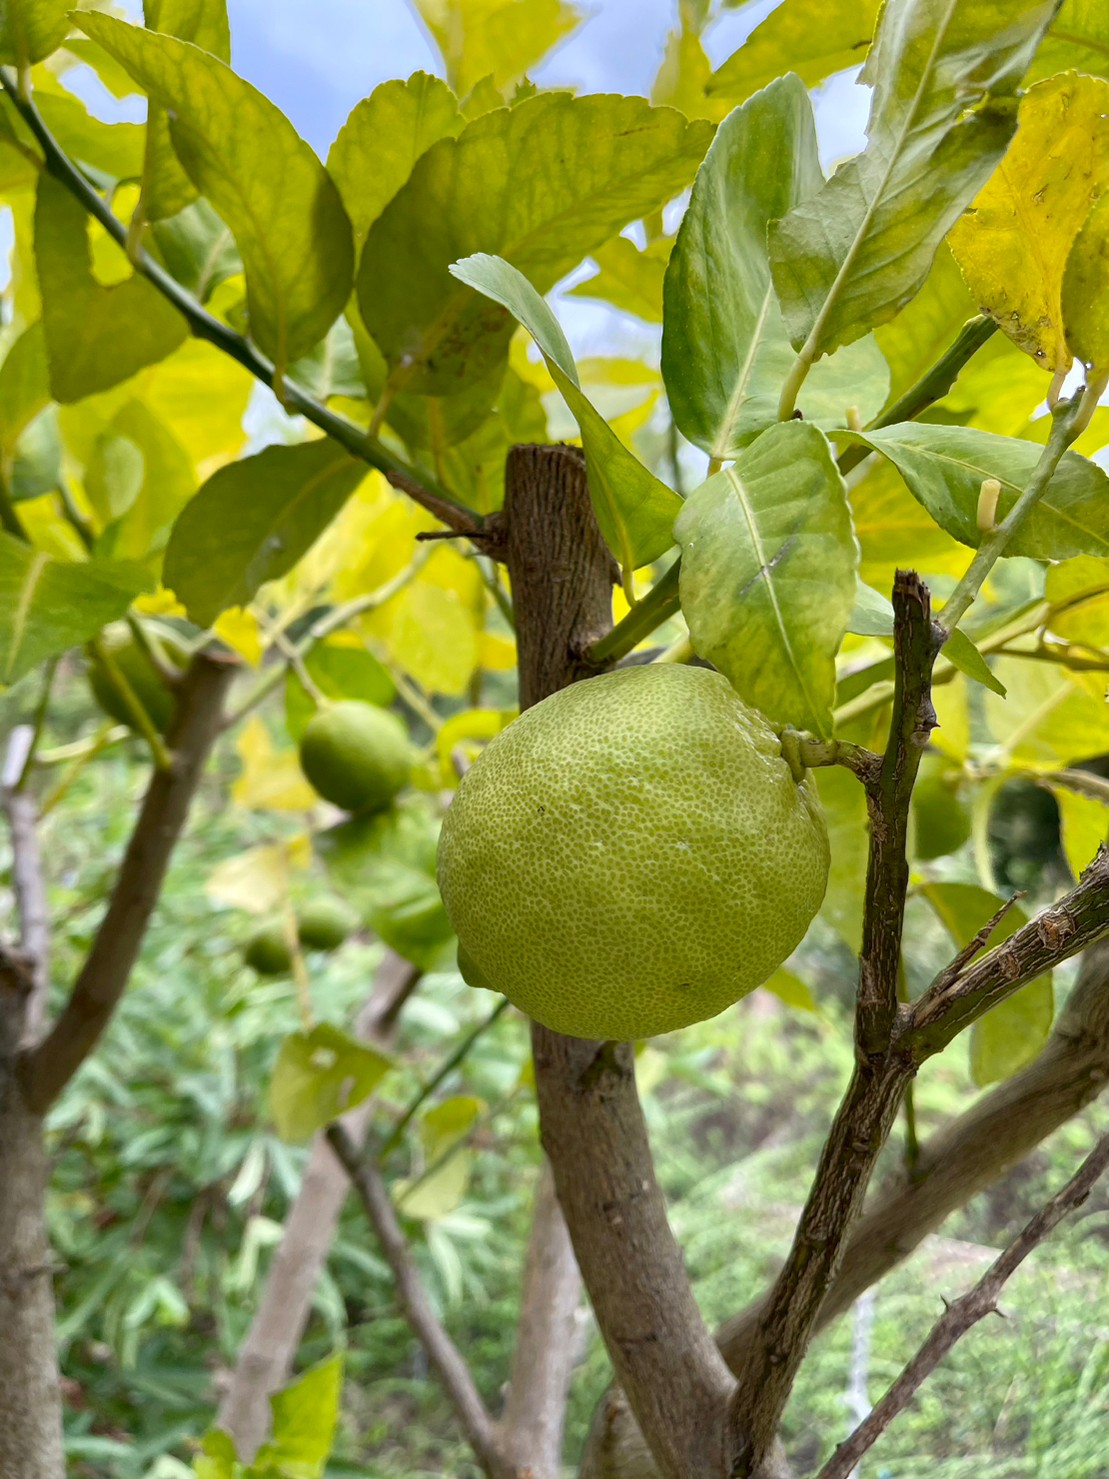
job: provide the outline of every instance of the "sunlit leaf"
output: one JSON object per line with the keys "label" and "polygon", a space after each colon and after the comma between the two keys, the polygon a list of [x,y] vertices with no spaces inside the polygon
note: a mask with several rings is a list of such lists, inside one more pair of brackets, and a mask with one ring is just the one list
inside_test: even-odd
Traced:
{"label": "sunlit leaf", "polygon": [[498,90],[524,76],[553,47],[580,22],[580,10],[563,0],[415,0],[415,6],[443,57],[449,83],[456,93],[463,96],[486,77]]}
{"label": "sunlit leaf", "polygon": [[309,1032],[297,1032],[284,1039],[270,1083],[269,1108],[280,1136],[289,1142],[300,1143],[368,1097],[387,1072],[391,1062],[386,1056],[334,1026],[320,1023]]}
{"label": "sunlit leaf", "polygon": [[817,196],[800,204],[770,230],[773,277],[793,345],[813,360],[892,318],[923,284],[940,241],[992,172],[1015,129],[1015,90],[1055,9],[1055,0],[976,0],[970,7],[947,0],[887,0],[861,80],[874,85],[866,150],[840,167]]}
{"label": "sunlit leaf", "polygon": [[1109,708],[1104,699],[1104,675],[1099,675],[1098,697],[1094,697],[1070,673],[1053,664],[1006,657],[995,661],[995,671],[1008,690],[1005,701],[987,693],[985,711],[990,732],[1010,763],[1051,771],[1109,751]]}
{"label": "sunlit leaf", "polygon": [[481,254],[452,265],[452,274],[505,306],[534,338],[559,389],[579,425],[589,473],[589,484],[597,519],[610,549],[624,570],[634,570],[659,557],[673,544],[673,523],[682,501],[629,452],[581,390],[576,366],[567,341],[550,308],[523,275],[501,259]]}
{"label": "sunlit leaf", "polygon": [[11,685],[40,662],[90,639],[111,621],[124,615],[133,597],[149,582],[141,567],[106,561],[66,563],[36,549],[0,530],[0,685]]}
{"label": "sunlit leaf", "polygon": [[707,84],[708,91],[741,102],[785,72],[792,71],[809,87],[834,73],[864,62],[873,33],[880,0],[783,0],[754,29],[746,41],[712,75]]}
{"label": "sunlit leaf", "polygon": [[622,235],[614,237],[591,254],[599,270],[597,274],[571,289],[569,296],[603,299],[619,309],[653,323],[661,322],[663,315],[663,284],[667,262],[673,243],[667,238],[660,238],[642,250],[630,239]]}
{"label": "sunlit leaf", "polygon": [[977,309],[948,247],[944,243],[938,250],[925,283],[917,294],[894,319],[876,330],[875,337],[891,371],[890,402],[897,400],[927,372],[953,342],[964,323],[976,313]]}
{"label": "sunlit leaf", "polygon": [[[185,340],[187,329],[184,319],[148,281],[135,275],[106,288],[93,277],[88,236],[88,220],[79,203],[61,185],[45,174],[39,184],[34,228],[35,256],[43,304],[43,324],[53,397],[61,402],[71,402],[118,384],[145,367],[165,358]],[[113,246],[121,262],[124,255]]]}
{"label": "sunlit leaf", "polygon": [[276,445],[218,470],[186,507],[173,529],[166,554],[164,578],[199,625],[208,626],[224,608],[248,604],[260,586],[290,570],[337,513],[365,475],[365,466],[332,441],[322,439],[297,445]]}
{"label": "sunlit leaf", "polygon": [[734,464],[709,479],[689,497],[674,528],[682,548],[681,601],[695,651],[725,673],[742,698],[777,721],[828,734],[835,689],[835,656],[855,601],[858,552],[844,487],[823,434],[799,421],[774,425],[740,453]]}
{"label": "sunlit leaf", "polygon": [[496,253],[509,261],[543,293],[626,224],[663,205],[689,182],[711,136],[711,124],[686,122],[675,110],[653,109],[642,99],[548,93],[488,114],[467,125],[457,139],[443,138],[418,160],[412,174],[369,231],[358,275],[358,298],[366,327],[379,345],[399,385],[439,395],[489,371],[505,355],[513,327],[509,314],[447,275],[448,264],[475,253]]}
{"label": "sunlit leaf", "polygon": [[62,44],[70,26],[69,13],[72,7],[68,0],[4,0],[0,7],[0,62],[25,67],[48,56]]}
{"label": "sunlit leaf", "polygon": [[102,14],[81,12],[81,27],[123,63],[149,94],[169,111],[172,142],[189,178],[231,228],[245,264],[250,331],[259,346],[282,368],[309,351],[322,337],[345,305],[353,275],[352,229],[337,190],[317,156],[270,101],[217,58],[184,41],[143,30]]}
{"label": "sunlit leaf", "polygon": [[41,323],[35,323],[24,330],[11,346],[0,368],[0,450],[9,455],[13,452],[20,436],[51,400],[45,340]]}
{"label": "sunlit leaf", "polygon": [[231,230],[216,214],[206,200],[198,199],[176,213],[153,223],[153,235],[159,253],[174,278],[203,304],[221,283],[243,271],[243,265]]}
{"label": "sunlit leaf", "polygon": [[1097,854],[1099,848],[1109,843],[1109,807],[1103,799],[1084,794],[1063,784],[1058,784],[1052,789],[1060,811],[1062,847],[1072,874],[1076,880]]}
{"label": "sunlit leaf", "polygon": [[[777,419],[781,385],[795,359],[773,288],[766,246],[767,226],[824,185],[810,101],[801,82],[791,75],[772,83],[724,121],[695,180],[690,206],[682,222],[666,276],[662,367],[674,419],[684,435],[719,462],[733,457],[744,444]],[[864,422],[873,418],[886,399],[890,372],[872,337],[817,366],[806,383],[799,406],[805,421],[827,426],[845,425],[850,405]]]}
{"label": "sunlit leaf", "polygon": [[1067,348],[1090,368],[1094,376],[1109,374],[1109,194],[1105,194],[1090,212],[1068,255],[1062,285],[1061,308]]}
{"label": "sunlit leaf", "polygon": [[1069,368],[1071,353],[1066,342],[1062,304],[1063,276],[1071,248],[1095,201],[1109,186],[1109,81],[1068,73],[1032,87],[1020,104],[1018,132],[1000,166],[950,233],[950,244],[974,297],[1013,341],[1051,373]]}
{"label": "sunlit leaf", "polygon": [[1088,74],[1109,76],[1109,12],[1101,0],[1064,0],[1062,7],[1037,53],[1028,80],[1046,77],[1069,69]]}
{"label": "sunlit leaf", "polygon": [[[966,545],[977,547],[983,537],[976,520],[981,483],[988,478],[1001,482],[997,521],[1004,518],[1027,484],[1043,449],[1022,439],[998,436],[972,428],[913,422],[862,433],[836,432],[836,441],[857,441],[878,451],[895,465],[912,492],[942,528]],[[1109,554],[1109,477],[1098,465],[1074,453],[1067,453],[1038,504],[1008,545],[1007,553],[1046,559],[1064,559],[1077,554]]]}
{"label": "sunlit leaf", "polygon": [[254,1465],[264,1472],[275,1471],[292,1479],[320,1479],[331,1453],[339,1417],[343,1375],[343,1355],[336,1354],[308,1369],[294,1381],[269,1397],[272,1414],[272,1438],[259,1449]]}
{"label": "sunlit leaf", "polygon": [[290,747],[278,750],[263,719],[255,713],[237,731],[235,746],[244,768],[230,790],[236,805],[253,810],[296,811],[310,811],[318,804],[319,798],[304,776],[300,767],[296,750]]}

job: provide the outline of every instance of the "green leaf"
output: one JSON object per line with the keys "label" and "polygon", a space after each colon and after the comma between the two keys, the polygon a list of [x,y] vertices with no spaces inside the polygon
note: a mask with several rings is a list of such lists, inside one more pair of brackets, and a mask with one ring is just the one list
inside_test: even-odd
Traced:
{"label": "green leaf", "polygon": [[397,386],[430,394],[447,394],[463,380],[483,376],[505,355],[512,328],[509,315],[449,277],[448,264],[475,253],[494,253],[507,259],[543,293],[626,224],[662,206],[689,182],[713,132],[709,123],[689,123],[672,109],[652,109],[643,99],[547,93],[492,112],[467,125],[457,139],[443,138],[418,160],[412,174],[369,231],[358,277],[358,300],[367,329],[382,350]]}
{"label": "green leaf", "polygon": [[409,177],[417,160],[442,137],[456,137],[465,123],[453,91],[440,79],[422,71],[405,80],[395,79],[383,83],[355,106],[331,147],[326,164],[339,190],[353,226],[356,242],[360,243],[377,217]]}
{"label": "green leaf", "polygon": [[135,595],[150,584],[140,567],[104,561],[70,563],[58,560],[0,531],[0,684],[10,685],[42,661],[91,639],[109,622],[123,616]]}
{"label": "green leaf", "polygon": [[219,285],[242,271],[242,261],[231,231],[204,199],[197,199],[178,213],[154,222],[152,229],[159,255],[174,278],[203,304]]}
{"label": "green leaf", "polygon": [[1067,73],[1034,86],[1020,102],[1018,131],[1001,167],[974,199],[973,206],[950,232],[950,244],[972,294],[1015,344],[1049,373],[1064,372],[1071,364],[1061,301],[1065,267],[1073,245],[1097,197],[1109,187],[1109,81]]}
{"label": "green leaf", "polygon": [[317,1479],[322,1476],[333,1446],[338,1422],[343,1378],[343,1355],[336,1354],[310,1368],[288,1386],[270,1396],[269,1400],[273,1415],[271,1440],[261,1446],[252,1467],[268,1478],[275,1473],[293,1479]]}
{"label": "green leaf", "polygon": [[1005,701],[987,693],[984,712],[991,736],[1002,748],[1004,760],[1011,766],[1053,770],[1109,751],[1109,709],[1104,700],[1104,684],[1093,684],[1093,691],[1081,681],[1093,675],[1073,674],[1051,663],[1033,662],[1015,657],[1003,657],[996,661],[996,671],[1008,690]]}
{"label": "green leaf", "polygon": [[325,335],[347,301],[353,276],[353,242],[350,224],[337,189],[321,163],[279,109],[223,62],[187,42],[134,27],[105,15],[81,12],[81,26],[124,65],[157,103],[169,110],[171,138],[181,163],[196,189],[206,196],[233,233],[245,265],[250,334],[281,371],[308,351]]}
{"label": "green leaf", "polygon": [[1066,70],[1109,77],[1109,13],[1102,0],[1065,0],[1063,5],[1037,53],[1027,80],[1032,81]]}
{"label": "green leaf", "polygon": [[0,453],[10,456],[23,432],[51,401],[45,340],[42,323],[35,323],[24,330],[11,346],[0,368]]}
{"label": "green leaf", "polygon": [[382,941],[423,970],[453,963],[453,933],[435,881],[438,828],[424,807],[410,803],[375,817],[349,819],[316,837],[318,851],[337,887],[355,906]]}
{"label": "green leaf", "polygon": [[995,675],[978,649],[968,636],[960,629],[956,629],[946,641],[942,650],[943,654],[958,670],[1003,698],[1006,694],[1005,686]]}
{"label": "green leaf", "polygon": [[752,32],[743,45],[712,74],[705,89],[711,95],[723,95],[740,103],[787,71],[795,72],[808,88],[834,73],[863,62],[873,33],[880,0],[782,0]]}
{"label": "green leaf", "polygon": [[[159,418],[141,401],[131,400],[115,416],[109,436],[138,454],[138,475],[134,493],[125,506],[114,509],[96,543],[95,553],[117,559],[145,560],[164,549],[174,521],[197,489],[190,455]],[[160,560],[154,560],[154,568],[160,568]]]}
{"label": "green leaf", "polygon": [[1060,810],[1061,840],[1068,865],[1076,881],[1097,854],[1099,848],[1109,842],[1109,811],[1104,800],[1078,793],[1063,784],[1057,784],[1052,790]]}
{"label": "green leaf", "polygon": [[607,301],[620,310],[633,314],[651,323],[661,322],[663,317],[663,287],[668,257],[673,244],[667,237],[659,238],[641,251],[628,237],[615,236],[591,254],[599,270],[596,275],[572,288],[568,295]]}
{"label": "green leaf", "polygon": [[672,524],[681,507],[681,499],[651,474],[623,444],[580,389],[577,368],[567,341],[551,309],[522,274],[500,258],[479,254],[451,266],[451,274],[506,307],[534,338],[559,389],[579,425],[588,466],[590,490],[599,525],[612,552],[624,570],[630,571],[659,558],[673,543]]}
{"label": "green leaf", "polygon": [[[911,422],[863,433],[837,432],[834,440],[858,442],[881,453],[895,465],[912,493],[946,532],[975,549],[983,538],[976,521],[982,481],[995,478],[1002,484],[996,520],[1000,523],[1024,489],[1043,451],[1036,444],[967,427]],[[1076,453],[1068,452],[1038,505],[1007,547],[1007,553],[1041,559],[1066,559],[1079,554],[1109,554],[1109,478],[1100,467]]]}
{"label": "green leaf", "polygon": [[198,624],[207,628],[224,609],[248,603],[261,585],[288,572],[321,534],[366,474],[365,466],[327,438],[296,445],[272,445],[258,454],[224,466],[209,478],[176,522],[167,548],[164,578]]}
{"label": "green leaf", "polygon": [[[43,306],[43,324],[53,397],[62,402],[72,402],[119,384],[143,368],[165,358],[184,341],[188,330],[183,318],[148,281],[135,275],[106,288],[93,277],[87,218],[78,202],[47,174],[39,182],[34,223],[35,257]],[[112,244],[111,251],[123,257]]]}
{"label": "green leaf", "polygon": [[57,410],[51,405],[38,415],[22,433],[15,445],[11,463],[9,492],[13,501],[18,502],[56,491],[62,478],[62,440],[59,433]]}
{"label": "green leaf", "polygon": [[362,374],[353,331],[346,317],[336,320],[327,334],[308,354],[295,362],[290,368],[290,377],[318,400],[326,403],[330,397],[339,396],[354,399],[366,399],[367,389]]}
{"label": "green leaf", "polygon": [[927,372],[950,346],[966,322],[977,313],[977,307],[948,248],[945,244],[940,246],[924,285],[907,306],[891,321],[876,330],[875,337],[890,367],[891,381],[889,396],[891,403],[900,398]]}
{"label": "green leaf", "polygon": [[828,829],[832,860],[828,888],[821,910],[821,916],[832,926],[854,953],[860,948],[864,888],[868,852],[867,815],[865,793],[854,776],[841,767],[825,767],[814,772],[822,808]]}
{"label": "green leaf", "polygon": [[[395,685],[387,670],[373,654],[360,645],[349,645],[341,640],[316,643],[308,652],[303,664],[316,688],[328,699],[355,699],[387,708],[396,696]],[[286,727],[291,738],[297,742],[317,708],[315,700],[306,691],[295,669],[291,665],[286,675],[285,694]]]}
{"label": "green leaf", "polygon": [[462,97],[487,77],[498,90],[520,79],[581,21],[580,11],[563,0],[413,0],[417,10],[442,55],[449,84]]}
{"label": "green leaf", "polygon": [[[147,219],[154,223],[175,215],[196,200],[198,191],[178,160],[171,137],[166,106],[152,98],[148,108],[142,208]],[[150,31],[163,33],[193,44],[224,62],[230,62],[230,35],[225,0],[143,0],[144,20]]]}
{"label": "green leaf", "polygon": [[847,631],[858,635],[892,637],[894,628],[894,616],[892,604],[883,594],[866,584],[860,579],[857,585],[855,602],[847,624]]}
{"label": "green leaf", "polygon": [[[781,385],[795,360],[772,286],[766,243],[768,225],[823,186],[811,105],[800,79],[790,75],[775,82],[730,115],[721,126],[696,179],[666,275],[662,368],[673,416],[683,434],[717,461],[729,460],[760,431],[777,420]],[[886,399],[890,371],[872,337],[818,366],[806,382],[800,403],[804,420],[819,425],[846,425],[848,406],[854,406],[863,421],[872,419]]]}
{"label": "green leaf", "polygon": [[951,0],[887,0],[861,80],[874,86],[866,150],[839,168],[818,196],[800,204],[770,230],[770,247],[774,280],[793,345],[810,362],[893,317],[923,284],[940,241],[999,161],[1014,130],[1016,89],[1058,0],[977,0],[970,6]]}
{"label": "green leaf", "polygon": [[1062,285],[1062,315],[1068,349],[1089,367],[1093,375],[1109,373],[1109,193],[1105,193],[1090,212],[1069,253]]}
{"label": "green leaf", "polygon": [[828,735],[835,689],[835,657],[855,600],[858,551],[843,483],[822,433],[800,422],[777,423],[741,452],[734,464],[711,478],[690,496],[674,527],[682,549],[681,600],[695,650],[725,673],[742,698],[777,721]]}
{"label": "green leaf", "polygon": [[764,989],[769,991],[791,1009],[811,1013],[818,1013],[818,1006],[811,990],[805,982],[788,970],[781,968],[764,984]]}
{"label": "green leaf", "polygon": [[70,27],[71,0],[0,0],[0,62],[22,68],[46,58],[62,44]]}
{"label": "green leaf", "polygon": [[364,1101],[383,1078],[391,1063],[386,1056],[332,1025],[320,1023],[309,1031],[290,1034],[281,1045],[270,1084],[269,1108],[281,1139],[301,1144],[348,1109]]}
{"label": "green leaf", "polygon": [[[971,1070],[975,1083],[980,1087],[1007,1078],[1035,1057],[1050,1033],[1055,1008],[1051,972],[1036,978],[975,1022],[971,1034]],[[1004,899],[976,885],[956,883],[928,883],[919,887],[959,949],[963,948],[998,910]],[[1005,941],[1027,922],[1027,914],[1017,905],[1013,905],[991,934],[986,949],[992,949]]]}
{"label": "green leaf", "polygon": [[37,105],[48,127],[64,151],[77,162],[116,180],[135,179],[141,174],[145,131],[142,125],[130,123],[108,123],[92,116],[80,100],[67,93],[38,93],[36,97]]}

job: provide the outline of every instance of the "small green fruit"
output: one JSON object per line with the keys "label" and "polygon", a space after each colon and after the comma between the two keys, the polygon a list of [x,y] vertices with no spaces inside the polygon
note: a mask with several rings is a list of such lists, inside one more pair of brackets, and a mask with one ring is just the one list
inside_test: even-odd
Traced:
{"label": "small green fruit", "polygon": [[359,918],[343,901],[335,897],[319,897],[308,902],[298,916],[298,935],[302,945],[310,949],[329,952],[339,948],[359,925]]}
{"label": "small green fruit", "polygon": [[374,705],[346,699],[319,710],[307,724],[300,742],[300,763],[305,776],[321,797],[346,811],[372,813],[386,809],[409,780],[411,763],[407,734],[401,721],[394,715]]}
{"label": "small green fruit", "polygon": [[812,778],[796,783],[768,721],[741,701],[722,675],[701,668],[648,664],[576,683],[528,710],[490,743],[461,782],[443,825],[438,856],[439,885],[462,951],[483,977],[524,1011],[554,1030],[585,1038],[626,1040],[647,1037],[714,1016],[764,982],[798,945],[823,899],[829,871],[829,843]]}
{"label": "small green fruit", "polygon": [[292,959],[286,937],[284,922],[278,918],[264,924],[251,936],[244,949],[244,962],[258,974],[264,976],[280,976],[288,973],[292,967]]}
{"label": "small green fruit", "polygon": [[[100,642],[143,706],[160,735],[166,732],[173,716],[175,704],[174,696],[127,625],[121,622],[111,624],[101,635]],[[121,693],[113,682],[107,668],[94,652],[89,659],[88,678],[95,699],[104,712],[118,723],[135,728],[135,718]],[[189,656],[183,644],[159,630],[157,640],[171,662],[184,668]]]}

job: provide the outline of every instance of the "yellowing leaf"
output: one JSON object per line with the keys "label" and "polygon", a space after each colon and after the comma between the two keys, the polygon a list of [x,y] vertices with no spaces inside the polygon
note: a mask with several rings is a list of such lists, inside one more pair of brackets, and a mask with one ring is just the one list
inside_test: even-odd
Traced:
{"label": "yellowing leaf", "polygon": [[1098,197],[1109,187],[1109,81],[1066,73],[1033,86],[1021,102],[1017,134],[998,168],[948,237],[972,294],[1017,345],[1052,374],[1069,368],[1072,357],[1065,338],[1062,298],[1064,272],[1072,245]]}
{"label": "yellowing leaf", "polygon": [[1109,559],[1081,557],[1049,567],[1045,584],[1045,597],[1053,606],[1047,623],[1051,633],[1068,641],[1095,648],[1109,648]]}
{"label": "yellowing leaf", "polygon": [[438,586],[421,582],[407,587],[398,599],[389,639],[392,658],[426,690],[459,696],[465,691],[477,663],[477,635],[472,615],[455,593]]}
{"label": "yellowing leaf", "polygon": [[437,753],[442,775],[442,784],[449,787],[458,780],[453,759],[456,749],[461,748],[468,758],[473,758],[481,747],[477,741],[487,741],[503,730],[515,716],[515,710],[468,709],[447,718],[436,737]]}
{"label": "yellowing leaf", "polygon": [[450,86],[462,96],[487,77],[498,90],[521,79],[553,46],[580,23],[580,11],[563,0],[415,0],[415,7],[443,57]]}
{"label": "yellowing leaf", "polygon": [[787,71],[794,71],[810,87],[829,75],[865,61],[878,11],[878,0],[782,0],[752,32],[744,44],[714,72],[707,84],[709,92],[739,103]]}
{"label": "yellowing leaf", "polygon": [[212,628],[214,635],[253,666],[260,664],[263,652],[263,644],[257,619],[248,609],[234,608],[222,613]]}
{"label": "yellowing leaf", "polygon": [[208,877],[205,887],[206,895],[215,902],[260,916],[272,913],[283,905],[289,894],[290,869],[306,867],[311,859],[311,841],[305,833],[280,843],[262,845],[234,855],[221,862]]}
{"label": "yellowing leaf", "polygon": [[1105,194],[1092,209],[1076,239],[1067,260],[1062,291],[1062,312],[1068,348],[1096,374],[1109,373],[1109,194]]}
{"label": "yellowing leaf", "polygon": [[1060,812],[1063,849],[1073,876],[1077,879],[1109,838],[1109,810],[1104,801],[1077,792],[1063,785],[1056,785],[1053,790]]}
{"label": "yellowing leaf", "polygon": [[1104,675],[1098,674],[1100,698],[1087,691],[1077,679],[1054,665],[1008,657],[995,661],[995,672],[1009,692],[1005,701],[988,692],[985,699],[987,721],[991,731],[1010,762],[1040,769],[1052,770],[1109,750],[1109,709],[1104,700]]}
{"label": "yellowing leaf", "polygon": [[296,751],[290,748],[278,751],[262,718],[254,714],[245,722],[236,739],[236,750],[243,762],[243,771],[232,787],[232,798],[237,804],[249,809],[289,811],[309,811],[318,803],[318,797],[301,772]]}
{"label": "yellowing leaf", "polygon": [[269,1104],[279,1135],[286,1141],[301,1143],[372,1093],[391,1065],[389,1058],[330,1024],[319,1024],[310,1031],[291,1034],[281,1046],[270,1087]]}
{"label": "yellowing leaf", "polygon": [[516,645],[514,641],[491,632],[482,632],[479,645],[479,666],[488,671],[509,671],[516,666]]}

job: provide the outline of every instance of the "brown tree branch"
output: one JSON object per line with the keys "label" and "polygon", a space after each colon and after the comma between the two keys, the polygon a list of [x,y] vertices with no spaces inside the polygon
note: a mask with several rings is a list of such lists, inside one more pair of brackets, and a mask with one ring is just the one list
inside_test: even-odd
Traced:
{"label": "brown tree branch", "polygon": [[[532,1039],[542,1136],[579,1265],[611,1359],[662,1472],[672,1479],[727,1472],[723,1430],[731,1380],[697,1308],[657,1183],[636,1088],[632,1046],[594,1043],[563,1036],[533,1023]],[[515,447],[506,465],[507,564],[514,596],[519,659],[520,705],[523,709],[595,671],[583,654],[610,626],[614,565],[593,516],[582,454],[573,448]]]}
{"label": "brown tree branch", "polygon": [[1075,889],[1035,917],[995,949],[954,976],[946,969],[914,1006],[911,1013],[909,1039],[918,1062],[943,1049],[959,1033],[1022,986],[1085,948],[1109,931],[1109,849],[1102,847],[1083,873]]}
{"label": "brown tree branch", "polygon": [[0,775],[0,804],[8,822],[12,859],[12,884],[19,924],[19,944],[21,952],[31,963],[32,987],[24,1008],[23,1046],[28,1048],[38,1040],[45,1019],[49,986],[50,927],[45,880],[38,834],[38,812],[35,797],[20,784],[34,735],[33,726],[21,725],[12,731]]}
{"label": "brown tree branch", "polygon": [[988,1314],[996,1311],[999,1292],[1017,1268],[1066,1216],[1086,1201],[1095,1183],[1109,1165],[1109,1135],[1104,1136],[1064,1188],[1051,1199],[1033,1217],[969,1292],[949,1304],[925,1341],[869,1415],[837,1449],[816,1479],[846,1479],[894,1418],[910,1403],[922,1384],[963,1335]]}
{"label": "brown tree branch", "polygon": [[732,1405],[732,1475],[750,1476],[769,1453],[792,1386],[861,1206],[870,1178],[916,1064],[898,1041],[903,1019],[897,993],[905,903],[908,882],[907,839],[910,802],[922,751],[936,722],[929,682],[941,639],[932,622],[929,592],[914,572],[897,571],[893,592],[895,627],[895,688],[889,737],[879,770],[866,781],[870,834],[855,1030],[856,1068],[829,1132],[792,1246],[737,1366],[738,1383]]}
{"label": "brown tree branch", "polygon": [[[350,1189],[349,1179],[321,1132],[313,1140],[300,1187],[285,1219],[281,1241],[274,1252],[261,1298],[239,1352],[229,1384],[220,1402],[216,1425],[231,1435],[240,1459],[249,1464],[268,1434],[271,1417],[269,1397],[286,1382],[310,1311],[312,1298]],[[372,993],[355,1021],[354,1035],[384,1046],[389,1042],[398,1014],[419,980],[422,972],[389,949],[377,970]],[[374,1105],[372,1097],[345,1114],[341,1121],[355,1147],[363,1144]]]}
{"label": "brown tree branch", "polygon": [[397,1295],[408,1322],[445,1389],[476,1458],[489,1479],[500,1479],[502,1468],[495,1427],[464,1360],[432,1308],[407,1241],[381,1175],[375,1164],[365,1159],[341,1125],[332,1124],[325,1135],[360,1198],[394,1277]]}
{"label": "brown tree branch", "polygon": [[511,1375],[499,1427],[501,1452],[517,1471],[534,1479],[560,1479],[566,1402],[577,1353],[577,1323],[582,1291],[582,1282],[548,1162],[544,1164],[537,1187],[523,1280],[521,1308]]}
{"label": "brown tree branch", "polygon": [[87,1056],[106,1027],[125,988],[158,899],[170,857],[183,828],[208,754],[219,732],[222,704],[237,661],[202,651],[194,657],[183,678],[176,713],[166,738],[172,759],[170,768],[153,773],[119,870],[106,913],[64,1009],[45,1039],[25,1054],[21,1067],[22,1089],[29,1109],[43,1115]]}

